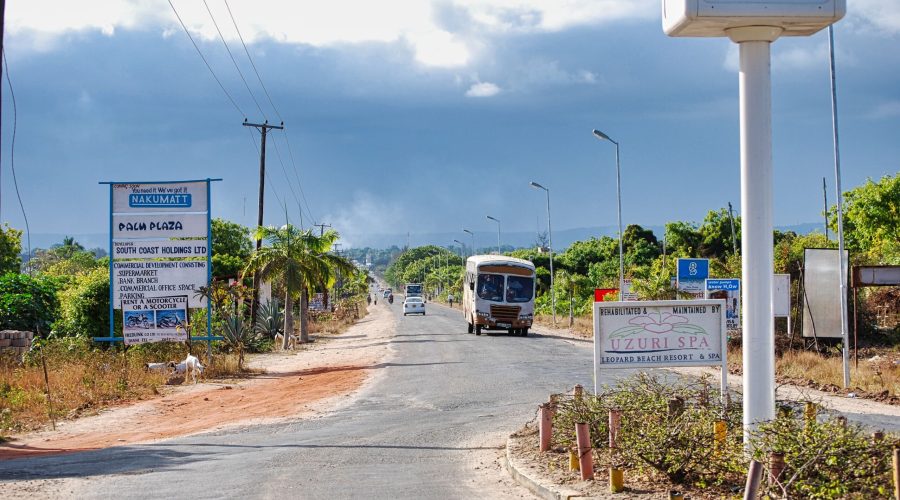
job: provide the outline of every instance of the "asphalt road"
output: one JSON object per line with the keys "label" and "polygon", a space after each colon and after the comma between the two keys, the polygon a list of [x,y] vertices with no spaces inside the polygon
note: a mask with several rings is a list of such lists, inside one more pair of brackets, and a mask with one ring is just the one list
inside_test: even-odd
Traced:
{"label": "asphalt road", "polygon": [[468,334],[460,312],[429,303],[427,316],[402,317],[399,299],[391,306],[381,301],[378,307],[391,307],[398,316],[396,336],[390,340],[394,353],[379,368],[374,380],[351,403],[321,417],[278,425],[255,426],[144,445],[129,446],[62,456],[0,462],[0,479],[90,477],[77,496],[96,498],[146,497],[215,498],[354,498],[377,499],[414,498],[518,498],[531,496],[508,479],[496,465],[507,435],[535,417],[536,404],[546,400],[550,393],[568,390],[575,382],[591,388],[591,350],[573,340],[533,335],[522,337]]}

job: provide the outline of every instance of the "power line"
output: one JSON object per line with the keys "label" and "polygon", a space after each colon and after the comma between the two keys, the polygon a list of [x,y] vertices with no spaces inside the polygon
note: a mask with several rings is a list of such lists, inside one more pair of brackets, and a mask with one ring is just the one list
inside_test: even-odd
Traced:
{"label": "power line", "polygon": [[[8,64],[5,49],[2,52],[2,56],[6,80],[9,87],[13,108],[13,129],[11,143],[11,169],[15,190],[22,213],[26,228],[26,239],[28,251],[28,258],[30,262],[32,255],[30,236],[30,228],[27,216],[19,189],[14,164],[14,159],[15,143],[17,128],[17,109],[15,96],[9,75]],[[25,267],[30,270],[30,266]]]}
{"label": "power line", "polygon": [[210,9],[206,0],[203,0],[203,2],[226,50],[234,65],[251,98],[258,109],[265,119],[267,120],[267,118],[260,106],[249,86],[232,53]]}
{"label": "power line", "polygon": [[308,214],[315,222],[317,219],[311,210],[308,203],[304,192],[302,186],[303,184],[300,179],[294,160],[290,143],[286,130],[281,130],[284,134],[284,139],[286,144],[288,148],[289,155],[295,176],[297,180],[299,190]]}
{"label": "power line", "polygon": [[268,101],[278,117],[280,121],[284,121],[268,92],[254,63],[233,15],[227,0],[224,1],[228,12],[248,59],[266,96]]}
{"label": "power line", "polygon": [[[262,79],[244,40],[235,18],[230,8],[228,0],[223,0],[226,6],[228,12],[251,66],[269,103],[282,123],[284,120],[274,103]],[[306,199],[293,155],[289,137],[286,130],[282,130],[289,154],[290,161],[297,181],[298,187],[308,215],[315,220],[315,218]]]}
{"label": "power line", "polygon": [[172,0],[168,0],[168,2],[180,24],[190,40],[199,55],[213,77],[225,94],[230,102],[238,111],[243,118],[246,118],[246,115],[237,104],[230,94],[226,89],[213,70],[188,30],[185,25],[173,4]]}
{"label": "power line", "polygon": [[281,156],[277,145],[277,141],[273,139],[272,143],[275,148],[276,156],[277,157],[291,193],[294,199],[297,203],[299,208],[300,204],[300,201],[294,189]]}

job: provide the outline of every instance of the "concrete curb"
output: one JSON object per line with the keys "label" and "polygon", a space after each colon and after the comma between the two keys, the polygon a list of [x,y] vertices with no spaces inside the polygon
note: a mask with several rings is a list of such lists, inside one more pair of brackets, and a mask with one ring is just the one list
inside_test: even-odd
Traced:
{"label": "concrete curb", "polygon": [[585,496],[580,492],[559,487],[555,485],[546,484],[524,472],[524,468],[519,464],[518,460],[513,457],[511,451],[512,447],[510,442],[514,436],[510,435],[507,442],[504,466],[511,476],[516,482],[530,491],[537,497],[547,500],[572,500],[578,498],[585,498]]}

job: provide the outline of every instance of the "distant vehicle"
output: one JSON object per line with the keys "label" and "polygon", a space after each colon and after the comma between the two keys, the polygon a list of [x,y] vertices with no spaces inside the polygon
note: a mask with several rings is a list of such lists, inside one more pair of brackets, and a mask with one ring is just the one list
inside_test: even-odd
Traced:
{"label": "distant vehicle", "polygon": [[410,283],[405,285],[405,293],[406,297],[423,297],[423,290],[424,288],[422,284],[418,283]]}
{"label": "distant vehicle", "polygon": [[468,332],[480,335],[483,329],[506,329],[510,335],[527,336],[533,321],[535,289],[535,267],[532,262],[518,258],[490,255],[478,255],[467,258],[462,304],[464,316],[468,324]]}
{"label": "distant vehicle", "polygon": [[388,298],[390,294],[391,296],[391,291],[389,290],[384,290],[383,294],[383,298]]}
{"label": "distant vehicle", "polygon": [[405,317],[408,314],[420,314],[424,316],[426,313],[426,307],[424,301],[422,297],[407,297],[403,303],[403,313]]}

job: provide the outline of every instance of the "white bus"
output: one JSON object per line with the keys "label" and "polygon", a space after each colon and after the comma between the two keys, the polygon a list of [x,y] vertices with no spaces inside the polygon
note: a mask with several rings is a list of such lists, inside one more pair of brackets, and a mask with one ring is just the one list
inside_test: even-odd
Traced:
{"label": "white bus", "polygon": [[424,297],[423,290],[423,285],[419,283],[410,283],[405,285],[405,297]]}
{"label": "white bus", "polygon": [[477,255],[467,258],[462,302],[464,315],[468,324],[468,332],[480,335],[483,329],[497,329],[507,330],[509,334],[526,336],[533,323],[535,290],[535,267],[532,262],[518,258],[490,255]]}

